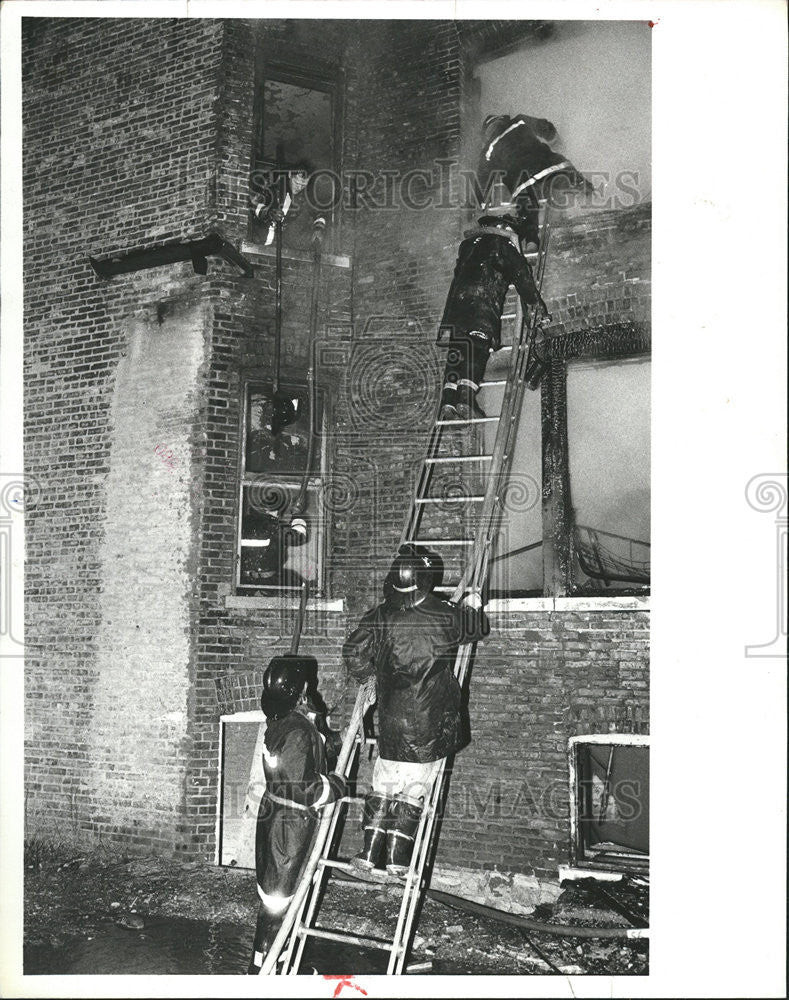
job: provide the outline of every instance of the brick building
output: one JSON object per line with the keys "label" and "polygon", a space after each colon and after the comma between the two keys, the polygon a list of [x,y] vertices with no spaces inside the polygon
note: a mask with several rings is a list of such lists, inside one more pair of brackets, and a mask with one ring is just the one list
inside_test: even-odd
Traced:
{"label": "brick building", "polygon": [[[26,473],[39,485],[41,500],[27,514],[26,814],[29,833],[106,841],[211,861],[217,854],[221,717],[255,710],[263,670],[273,653],[287,649],[297,616],[294,594],[257,587],[243,576],[245,490],[254,488],[247,433],[254,400],[270,392],[274,354],[274,254],[250,216],[250,175],[271,160],[270,135],[286,146],[307,121],[324,175],[340,177],[337,198],[323,205],[330,222],[318,295],[318,342],[313,352],[308,338],[312,263],[295,234],[284,252],[282,378],[299,390],[312,363],[321,392],[323,421],[313,486],[323,517],[310,557],[318,574],[301,648],[318,656],[327,703],[346,711],[355,694],[342,675],[339,646],[360,613],[375,602],[402,527],[435,407],[443,356],[434,341],[460,238],[474,216],[463,168],[473,167],[480,118],[497,59],[538,60],[584,41],[584,33],[565,39],[551,22],[289,21],[25,18],[23,32]],[[644,587],[601,586],[581,571],[569,484],[573,471],[573,364],[586,361],[592,374],[620,361],[647,364],[650,339],[650,205],[646,189],[630,197],[557,213],[545,293],[554,317],[544,349],[550,371],[530,403],[542,442],[528,477],[541,556],[524,585],[501,584],[490,607],[494,633],[478,650],[469,689],[473,743],[457,758],[437,858],[438,868],[497,873],[532,904],[580,849],[568,761],[571,737],[648,733],[648,598]],[[187,260],[102,279],[88,262],[208,236],[215,231],[231,242],[254,267],[253,277],[216,255],[203,275]],[[611,423],[648,423],[648,410],[632,415],[632,387],[610,408]]]}

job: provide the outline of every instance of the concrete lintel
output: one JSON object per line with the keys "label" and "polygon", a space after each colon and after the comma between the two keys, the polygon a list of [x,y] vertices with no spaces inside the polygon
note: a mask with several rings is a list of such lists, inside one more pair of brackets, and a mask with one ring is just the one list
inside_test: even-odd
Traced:
{"label": "concrete lintel", "polygon": [[650,598],[646,596],[618,596],[603,597],[554,597],[510,598],[494,599],[487,604],[485,610],[489,613],[524,611],[531,612],[576,611],[617,611],[621,612],[637,610],[650,611]]}
{"label": "concrete lintel", "polygon": [[[287,597],[228,595],[224,597],[224,605],[227,609],[236,610],[258,609],[269,610],[298,610],[300,603],[298,599]],[[344,598],[331,600],[323,599],[308,600],[307,605],[307,611],[313,611],[341,612],[345,611]]]}
{"label": "concrete lintel", "polygon": [[594,597],[558,597],[554,599],[554,610],[559,611],[629,611],[633,610],[650,611],[650,596],[623,596],[615,597],[598,596]]}
{"label": "concrete lintel", "polygon": [[[244,241],[241,245],[242,253],[260,257],[275,258],[276,254],[275,247]],[[351,269],[351,258],[347,255],[327,253],[322,253],[321,258],[322,263],[345,269]],[[283,260],[296,261],[311,264],[313,259],[310,251],[283,248],[282,255]]]}

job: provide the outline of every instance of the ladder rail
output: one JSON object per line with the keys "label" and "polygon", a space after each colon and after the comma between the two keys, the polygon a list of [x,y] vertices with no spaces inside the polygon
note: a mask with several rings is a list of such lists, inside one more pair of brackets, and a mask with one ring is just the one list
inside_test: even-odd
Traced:
{"label": "ladder rail", "polygon": [[[472,555],[453,595],[452,600],[458,600],[466,589],[471,575],[471,570],[481,546],[490,543],[497,528],[501,504],[500,491],[512,465],[513,449],[525,388],[525,372],[537,328],[538,304],[534,303],[528,323],[525,314],[521,318],[519,337],[513,357],[513,365],[505,389],[500,419],[490,461],[489,476],[475,537]],[[546,223],[541,234],[541,244],[538,272],[537,289],[541,292],[551,226]]]}

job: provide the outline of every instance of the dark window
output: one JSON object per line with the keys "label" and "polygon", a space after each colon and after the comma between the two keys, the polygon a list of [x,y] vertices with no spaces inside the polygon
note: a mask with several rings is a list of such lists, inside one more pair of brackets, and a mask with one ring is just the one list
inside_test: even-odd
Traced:
{"label": "dark window", "polygon": [[647,737],[601,736],[597,737],[577,737],[571,743],[571,765],[574,788],[573,815],[573,862],[581,866],[609,869],[645,869],[649,860],[649,749]]}
{"label": "dark window", "polygon": [[[309,394],[306,386],[283,381],[275,398],[273,382],[251,381],[245,384],[242,464],[239,503],[239,527],[236,582],[239,587],[280,594],[298,592],[305,579],[309,579],[318,594],[322,589],[324,538],[324,520],[320,515],[322,471],[324,467],[322,394],[317,393],[317,411],[312,418],[312,452],[310,456],[310,417]],[[303,544],[289,529],[291,508],[303,487],[306,491],[307,540]]]}

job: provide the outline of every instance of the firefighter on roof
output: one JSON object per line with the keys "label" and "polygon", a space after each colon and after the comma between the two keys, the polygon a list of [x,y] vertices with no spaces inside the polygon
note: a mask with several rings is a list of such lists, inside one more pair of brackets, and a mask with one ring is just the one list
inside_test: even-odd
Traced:
{"label": "firefighter on roof", "polygon": [[267,718],[263,758],[266,786],[258,811],[255,846],[257,889],[260,903],[249,974],[258,974],[297,886],[316,825],[319,809],[346,794],[344,778],[334,773],[328,774],[324,740],[313,722],[303,713],[313,706],[304,694],[317,671],[317,664],[313,657],[286,655],[273,658],[264,675],[261,706]]}
{"label": "firefighter on roof", "polygon": [[459,249],[458,257],[438,336],[449,335],[449,346],[441,402],[441,419],[467,419],[475,414],[483,415],[475,402],[490,353],[501,347],[501,317],[508,288],[514,284],[524,308],[538,303],[544,315],[549,316],[547,308],[536,287],[530,266],[521,253],[520,240],[526,235],[528,224],[514,215],[481,217],[477,228],[468,232]]}
{"label": "firefighter on roof", "polygon": [[586,193],[594,193],[594,186],[576,170],[572,163],[561,154],[553,150],[549,144],[557,138],[556,128],[549,120],[525,115],[511,117],[504,115],[488,115],[483,122],[483,149],[479,170],[479,179],[485,189],[493,173],[498,173],[509,192],[513,208],[525,221],[524,232],[525,254],[536,253],[538,244],[539,218],[538,196],[549,189],[555,178],[562,177],[569,185]]}
{"label": "firefighter on roof", "polygon": [[364,847],[352,864],[366,870],[385,865],[388,874],[402,876],[407,871],[422,810],[442,760],[468,744],[468,728],[461,709],[461,690],[452,670],[458,644],[474,642],[488,634],[489,628],[478,593],[468,594],[462,606],[438,598],[432,593],[443,575],[438,557],[416,545],[402,546],[384,585],[384,601],[365,615],[343,645],[343,657],[350,674],[360,682],[375,673],[377,690],[379,755],[374,766],[372,788],[363,806]]}

